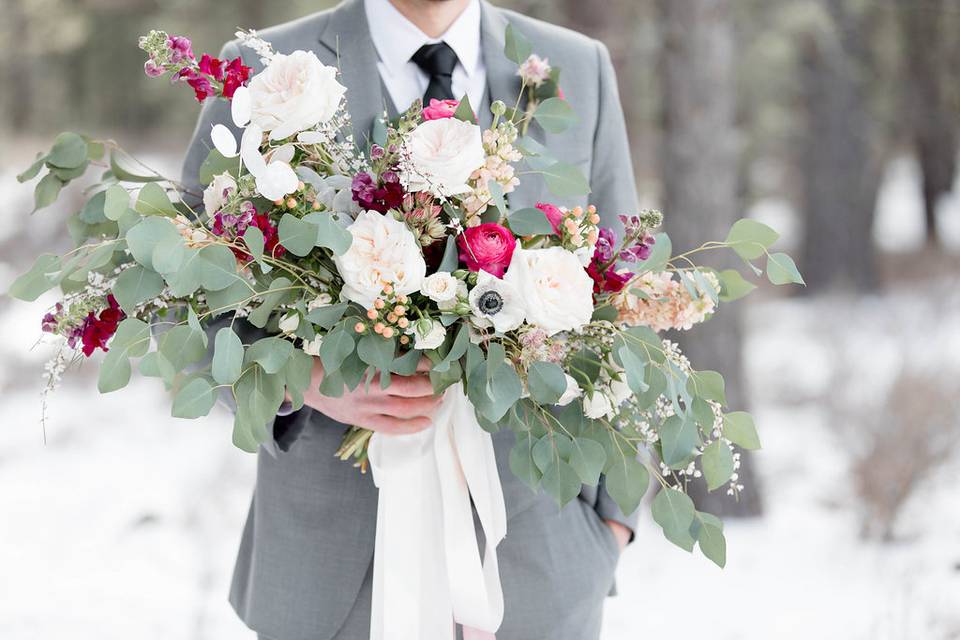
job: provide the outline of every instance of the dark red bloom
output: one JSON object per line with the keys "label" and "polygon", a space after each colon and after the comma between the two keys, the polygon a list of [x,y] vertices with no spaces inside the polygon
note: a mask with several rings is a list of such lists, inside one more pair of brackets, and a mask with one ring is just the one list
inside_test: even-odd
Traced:
{"label": "dark red bloom", "polygon": [[360,172],[353,177],[352,190],[354,200],[364,209],[385,213],[391,209],[397,209],[401,207],[405,193],[398,176],[395,171],[384,171],[378,180],[371,174],[367,172]]}
{"label": "dark red bloom", "polygon": [[264,213],[258,213],[253,218],[252,225],[257,227],[263,234],[265,243],[264,250],[265,254],[278,258],[285,256],[286,249],[279,242],[277,227],[270,221],[268,215]]}
{"label": "dark red bloom", "polygon": [[114,335],[120,322],[126,317],[125,313],[121,310],[118,303],[111,293],[107,297],[108,307],[102,310],[97,317],[92,310],[85,320],[81,331],[82,351],[86,357],[90,357],[98,347],[105,352],[108,351],[107,343]]}
{"label": "dark red bloom", "polygon": [[216,81],[222,81],[224,72],[223,67],[223,61],[213,57],[208,54],[203,54],[198,64],[200,72],[213,77]]}
{"label": "dark red bloom", "polygon": [[237,57],[229,62],[226,67],[226,75],[223,81],[223,96],[231,100],[237,88],[238,88],[246,83],[250,76],[252,69],[250,67],[243,65],[241,57]]}
{"label": "dark red bloom", "polygon": [[194,70],[190,68],[184,68],[178,74],[178,78],[184,80],[194,89],[196,98],[199,102],[203,102],[207,98],[217,95],[209,79]]}
{"label": "dark red bloom", "polygon": [[635,274],[628,272],[618,273],[613,266],[609,268],[602,274],[599,269],[600,265],[595,261],[591,261],[586,270],[594,282],[594,292],[597,293],[603,292],[616,293],[622,290],[625,285]]}

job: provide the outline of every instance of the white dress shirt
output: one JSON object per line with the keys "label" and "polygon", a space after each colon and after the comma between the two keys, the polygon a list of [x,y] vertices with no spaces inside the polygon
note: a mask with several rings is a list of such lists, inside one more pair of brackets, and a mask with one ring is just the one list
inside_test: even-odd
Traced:
{"label": "white dress shirt", "polygon": [[429,76],[412,61],[411,57],[422,45],[444,41],[453,49],[459,59],[452,75],[452,88],[455,99],[467,95],[475,111],[481,107],[486,87],[486,72],[482,57],[480,42],[481,9],[479,0],[472,0],[445,33],[438,38],[430,38],[398,11],[389,0],[364,0],[364,7],[372,40],[378,55],[378,71],[397,110],[401,112],[407,109],[414,100],[422,97],[429,83]]}

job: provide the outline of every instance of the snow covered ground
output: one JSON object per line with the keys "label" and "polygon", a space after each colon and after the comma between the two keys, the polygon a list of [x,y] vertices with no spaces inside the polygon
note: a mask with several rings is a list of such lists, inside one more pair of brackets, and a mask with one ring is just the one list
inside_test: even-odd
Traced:
{"label": "snow covered ground", "polygon": [[[763,519],[727,523],[728,567],[721,571],[697,553],[691,556],[669,544],[646,516],[618,571],[620,595],[608,601],[603,640],[677,637],[722,640],[941,640],[960,638],[960,505],[955,481],[960,471],[959,456],[936,472],[911,499],[903,513],[894,543],[862,542],[842,428],[826,399],[837,390],[836,375],[857,376],[852,388],[871,402],[882,400],[901,365],[954,378],[960,365],[960,301],[955,281],[897,285],[879,298],[798,300],[761,299],[749,305],[746,356],[755,413],[765,448],[758,458],[767,510]],[[229,576],[253,481],[253,458],[229,446],[229,418],[221,413],[201,421],[172,420],[157,381],[137,379],[122,393],[99,397],[95,387],[95,366],[75,374],[52,399],[45,445],[39,422],[40,370],[48,353],[43,346],[31,349],[46,300],[24,305],[0,298],[0,577],[0,638],[14,640],[199,640],[252,637],[225,603]],[[4,256],[0,258],[0,291],[23,265]],[[0,176],[0,190],[22,191]],[[909,167],[900,167],[901,180],[909,180]]]}

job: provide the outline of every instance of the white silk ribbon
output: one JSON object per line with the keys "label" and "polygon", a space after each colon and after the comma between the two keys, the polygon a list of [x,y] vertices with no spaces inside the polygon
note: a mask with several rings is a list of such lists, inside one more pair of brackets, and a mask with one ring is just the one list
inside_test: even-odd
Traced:
{"label": "white silk ribbon", "polygon": [[[492,639],[502,621],[504,604],[495,549],[506,533],[505,505],[491,437],[477,422],[472,405],[459,384],[448,389],[434,417],[433,426],[417,434],[399,436],[374,434],[369,444],[368,457],[375,485],[379,488],[373,583],[370,640],[454,640],[456,623],[464,626],[464,638]],[[471,497],[484,533],[485,547],[482,562],[475,529]]]}

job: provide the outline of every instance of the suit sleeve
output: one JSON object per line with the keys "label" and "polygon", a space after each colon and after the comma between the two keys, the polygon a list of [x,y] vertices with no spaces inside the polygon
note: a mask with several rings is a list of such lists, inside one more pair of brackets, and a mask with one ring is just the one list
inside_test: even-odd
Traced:
{"label": "suit sleeve", "polygon": [[[210,151],[214,148],[210,136],[213,126],[219,124],[226,125],[238,139],[241,132],[234,124],[230,112],[230,102],[220,99],[208,99],[204,103],[183,163],[181,178],[183,188],[182,199],[195,211],[201,211],[203,186],[200,182],[200,170]],[[265,442],[262,446],[275,457],[279,451],[287,451],[305,427],[308,410],[293,411],[286,406],[281,408],[273,427],[273,441]],[[237,320],[235,328],[246,344],[250,343],[266,334],[244,320]],[[219,59],[232,59],[242,56],[238,46],[232,42],[225,45],[219,55]],[[211,341],[217,330],[229,323],[230,319],[226,318],[213,323],[206,329]],[[236,410],[232,393],[223,393],[220,400],[232,410]]]}
{"label": "suit sleeve", "polygon": [[[632,214],[639,210],[638,199],[625,120],[620,100],[616,76],[609,52],[602,43],[597,42],[599,85],[599,97],[598,120],[594,138],[593,159],[590,179],[592,191],[591,198],[602,218],[603,224],[619,231],[622,226],[617,218],[618,214]],[[634,532],[640,513],[624,514],[605,490],[605,478],[601,478],[595,508],[602,519],[619,522]]]}

